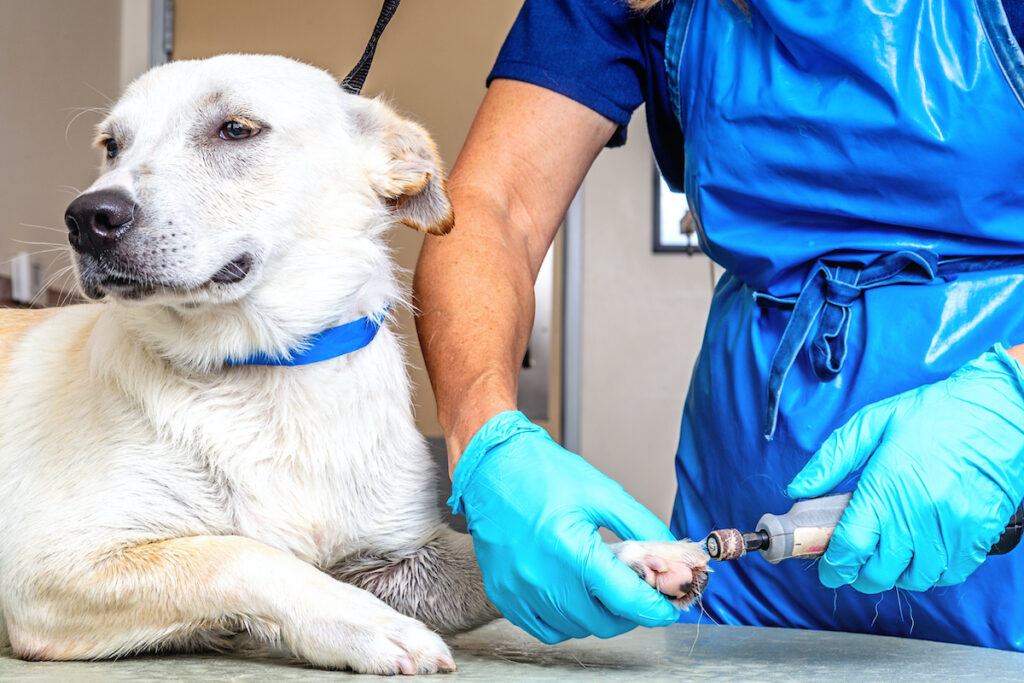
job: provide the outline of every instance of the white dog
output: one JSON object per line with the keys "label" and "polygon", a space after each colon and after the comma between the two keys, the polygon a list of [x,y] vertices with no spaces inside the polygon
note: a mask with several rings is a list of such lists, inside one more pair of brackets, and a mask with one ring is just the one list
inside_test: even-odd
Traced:
{"label": "white dog", "polygon": [[[107,151],[101,177],[68,207],[69,237],[82,293],[97,303],[45,311],[10,311],[0,318],[0,642],[22,658],[52,660],[113,657],[148,650],[233,646],[233,634],[246,633],[316,665],[379,673],[423,673],[455,669],[451,654],[438,634],[467,630],[500,616],[485,595],[469,537],[452,532],[439,522],[430,457],[414,425],[402,348],[387,316],[404,300],[383,235],[398,223],[438,235],[452,228],[453,218],[435,148],[425,132],[380,102],[345,93],[326,72],[279,57],[231,55],[158,67],[136,81],[100,126],[98,144]],[[659,589],[686,605],[704,588],[706,558],[695,544],[623,544],[616,552]],[[318,362],[289,366],[259,364],[259,359],[300,357],[323,331],[352,321],[370,337],[360,349]]]}

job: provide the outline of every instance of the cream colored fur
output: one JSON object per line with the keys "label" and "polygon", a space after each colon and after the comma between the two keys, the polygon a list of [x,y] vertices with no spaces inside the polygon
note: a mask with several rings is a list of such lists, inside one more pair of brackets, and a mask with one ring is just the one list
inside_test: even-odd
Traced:
{"label": "cream colored fur", "polygon": [[[97,302],[63,309],[29,320],[0,317],[0,576],[0,644],[29,659],[103,658],[156,649],[233,646],[232,634],[245,633],[316,665],[377,673],[424,673],[454,669],[452,656],[438,634],[469,629],[499,616],[485,596],[469,538],[444,528],[436,508],[432,461],[414,423],[404,356],[390,318],[404,300],[383,234],[398,223],[441,234],[453,225],[440,162],[427,134],[380,102],[347,94],[323,71],[279,57],[231,55],[158,67],[134,82],[100,127],[100,143],[114,137],[119,149],[87,192],[116,188],[138,205],[131,229],[108,254],[75,253],[82,291]],[[315,332],[391,306],[377,337],[364,349],[336,359],[299,367],[229,366],[224,361],[258,352],[284,354]],[[232,117],[259,124],[258,136],[225,141],[217,132]],[[213,277],[227,264],[243,256],[252,264],[244,279],[226,285]]]}

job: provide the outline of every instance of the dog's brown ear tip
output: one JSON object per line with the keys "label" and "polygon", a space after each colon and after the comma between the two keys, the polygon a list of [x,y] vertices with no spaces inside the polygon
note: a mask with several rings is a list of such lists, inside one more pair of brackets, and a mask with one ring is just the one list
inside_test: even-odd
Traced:
{"label": "dog's brown ear tip", "polygon": [[454,212],[450,210],[449,211],[445,218],[438,224],[428,231],[431,234],[439,236],[447,235],[454,227],[455,221]]}
{"label": "dog's brown ear tip", "polygon": [[424,181],[422,177],[415,183],[408,183],[400,196],[389,200],[393,217],[398,222],[412,228],[429,234],[442,235],[450,231],[454,221],[452,205],[444,183],[443,174],[439,172],[427,172]]}
{"label": "dog's brown ear tip", "polygon": [[385,154],[386,163],[370,172],[370,183],[389,208],[395,222],[429,234],[442,235],[450,231],[453,223],[451,203],[445,185],[444,172],[436,145],[426,130],[416,122],[400,117],[385,105],[375,100],[368,100],[365,108],[361,110],[360,127],[367,135],[378,140]]}
{"label": "dog's brown ear tip", "polygon": [[437,222],[427,223],[421,222],[409,216],[400,216],[398,222],[406,226],[427,234],[438,236],[443,236],[448,234],[454,228],[454,215],[450,210],[444,218]]}

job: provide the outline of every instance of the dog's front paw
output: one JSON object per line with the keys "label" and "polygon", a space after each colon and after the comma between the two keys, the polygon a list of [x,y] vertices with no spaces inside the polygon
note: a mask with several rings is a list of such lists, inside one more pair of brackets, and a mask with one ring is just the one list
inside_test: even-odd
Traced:
{"label": "dog's front paw", "polygon": [[678,607],[685,609],[697,599],[708,583],[710,569],[706,566],[710,558],[697,543],[684,540],[675,542],[650,542],[628,541],[611,545],[612,550],[618,558],[625,563],[650,585],[667,597]]}
{"label": "dog's front paw", "polygon": [[387,609],[365,613],[355,619],[325,624],[305,624],[297,638],[287,644],[298,654],[314,664],[331,668],[350,669],[358,673],[385,675],[403,674],[408,675],[451,672],[456,670],[456,665],[449,649],[441,638],[418,621]]}
{"label": "dog's front paw", "polygon": [[383,620],[373,619],[364,628],[364,633],[354,634],[352,652],[349,667],[360,673],[389,674],[404,674],[408,675],[453,672],[457,668],[449,648],[441,638],[427,628],[419,621],[396,614]]}

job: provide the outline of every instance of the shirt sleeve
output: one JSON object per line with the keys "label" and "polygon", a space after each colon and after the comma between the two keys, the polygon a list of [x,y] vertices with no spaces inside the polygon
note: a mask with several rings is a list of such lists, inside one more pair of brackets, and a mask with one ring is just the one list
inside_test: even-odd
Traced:
{"label": "shirt sleeve", "polygon": [[494,78],[505,78],[527,82],[566,95],[619,125],[608,146],[617,146],[625,143],[625,130],[633,111],[644,101],[645,63],[643,19],[629,8],[624,0],[526,0],[500,52],[487,81],[488,85]]}

